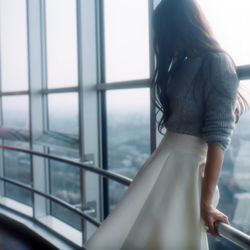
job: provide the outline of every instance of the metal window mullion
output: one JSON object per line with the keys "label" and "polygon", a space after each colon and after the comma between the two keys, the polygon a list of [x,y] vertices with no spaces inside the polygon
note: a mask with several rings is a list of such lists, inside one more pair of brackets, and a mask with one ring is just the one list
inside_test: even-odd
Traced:
{"label": "metal window mullion", "polygon": [[[98,80],[97,84],[99,88],[105,81],[105,50],[104,29],[103,6],[103,0],[99,1],[96,1],[96,18],[97,52],[97,74]],[[106,91],[100,91],[96,94],[98,94],[98,126],[99,142],[98,140],[99,148],[99,165],[103,170],[107,165],[107,145],[106,126],[105,113],[106,115],[105,99]],[[106,195],[108,195],[108,184],[107,179],[99,178],[99,183],[100,191],[99,189],[100,211],[100,220],[103,221],[105,214],[105,210],[108,210],[107,202],[108,200]]]}
{"label": "metal window mullion", "polygon": [[[28,0],[26,0],[26,17],[27,35],[27,53],[28,71],[28,92],[26,93],[23,91],[25,96],[26,95],[28,96],[29,115],[29,147],[32,148],[32,142],[31,144],[32,138],[32,117],[31,110],[32,112],[31,105],[31,85],[30,87],[31,81],[31,77],[30,72],[31,74],[30,57],[30,42],[29,37],[30,39],[29,28],[29,21],[30,23],[29,16],[29,11]],[[30,171],[32,187],[34,185],[33,170],[33,157],[31,156],[29,156],[30,162]],[[31,204],[32,202],[33,215],[34,213],[34,195],[32,192],[32,199]]]}
{"label": "metal window mullion", "polygon": [[[82,55],[81,30],[81,13],[80,9],[81,7],[80,1],[76,0],[76,20],[77,28],[76,26],[77,32],[76,31],[77,39],[77,60],[78,60],[77,64],[78,68],[77,67],[78,77],[78,108],[79,116],[78,114],[79,134],[79,150],[80,160],[84,160],[84,124],[83,119],[84,121],[84,113],[83,109],[84,103],[83,98],[83,85],[82,78],[83,80],[82,64],[82,60],[81,53]],[[85,173],[81,168],[80,171],[80,197],[81,207],[82,209],[86,200],[85,195]],[[86,239],[86,235],[85,231],[87,226],[85,221],[82,218],[81,221],[82,241],[83,245]]]}
{"label": "metal window mullion", "polygon": [[25,91],[16,91],[4,92],[0,91],[0,95],[1,97],[6,96],[11,96],[24,95],[28,95],[29,93],[29,91],[27,90],[23,90]]}
{"label": "metal window mullion", "polygon": [[[98,117],[97,113],[98,109],[97,102],[97,92],[95,88],[98,79],[97,75],[98,69],[97,60],[96,13],[96,1],[87,1],[77,0],[77,30],[78,52],[78,70],[79,92],[79,112],[80,122],[79,120],[80,128],[80,157],[84,160],[92,160],[99,166],[98,129]],[[97,203],[97,220],[99,217],[99,177],[92,175],[89,173],[84,173],[81,178],[82,192],[83,196],[82,198],[85,205],[93,201]],[[83,240],[84,242],[95,229],[90,225],[85,223],[84,228]]]}
{"label": "metal window mullion", "polygon": [[[2,49],[1,44],[1,33],[0,34],[0,93],[2,92],[2,62],[1,64],[2,59],[1,54],[2,56],[1,49]],[[2,178],[4,174],[3,161],[3,150],[0,150],[0,175]],[[3,124],[3,112],[2,107],[3,109],[2,100],[2,96],[0,95],[0,126],[4,125]],[[0,182],[0,197],[4,195],[4,186],[5,186],[3,182]],[[0,141],[1,145],[3,142],[3,141],[1,138]],[[0,31],[1,32],[1,28]]]}
{"label": "metal window mullion", "polygon": [[240,80],[246,80],[250,79],[250,64],[246,65],[243,65],[237,66],[237,70],[238,76]]}
{"label": "metal window mullion", "polygon": [[[106,90],[110,89],[110,84],[106,84],[106,65],[105,60],[106,62],[105,39],[105,29],[104,6],[104,0],[97,1],[96,15],[96,19],[97,25],[96,24],[97,32],[97,40],[98,72],[98,76],[99,80],[97,84],[97,90],[105,90],[103,91],[99,91],[98,96],[98,107],[99,129],[98,127],[99,135],[99,148],[100,152],[99,156],[100,160],[100,165],[103,169],[107,169],[108,163],[108,154],[107,121],[106,98]],[[100,179],[100,193],[99,197],[100,201],[100,219],[103,220],[105,219],[109,212],[109,184],[107,179]],[[119,85],[111,84],[116,87]]]}
{"label": "metal window mullion", "polygon": [[[43,103],[42,96],[41,92],[44,80],[43,59],[43,40],[42,31],[43,33],[42,24],[42,15],[41,4],[40,0],[36,0],[30,1],[27,0],[27,13],[28,35],[29,77],[29,86],[30,108],[30,117],[31,149],[36,150],[40,150],[40,147],[35,145],[36,138],[40,136],[43,132],[43,124],[44,120],[43,113]],[[32,156],[31,164],[32,162],[33,187],[41,191],[46,192],[46,175],[44,159],[38,157]],[[36,194],[33,194],[33,215],[35,219],[37,219],[46,215],[46,199]]]}
{"label": "metal window mullion", "polygon": [[42,94],[53,94],[66,93],[79,92],[79,87],[63,87],[61,88],[54,88],[50,89],[52,88],[48,89],[50,88],[45,88],[42,90]]}
{"label": "metal window mullion", "polygon": [[105,83],[103,80],[102,83],[96,85],[96,89],[99,91],[114,90],[118,89],[122,89],[145,88],[150,87],[150,79],[141,79],[137,80],[132,80],[120,82]]}
{"label": "metal window mullion", "polygon": [[152,84],[151,82],[154,76],[155,62],[154,52],[153,45],[153,39],[152,20],[154,8],[154,0],[148,0],[149,14],[149,28],[148,26],[149,32],[149,48],[150,68],[150,84],[149,82],[150,88],[150,132],[151,148],[151,152],[153,152],[156,147],[156,110],[151,97],[153,94],[154,89],[152,88]]}
{"label": "metal window mullion", "polygon": [[[155,144],[156,144],[155,146],[159,145],[160,142],[163,136],[157,129],[157,122],[156,120],[160,114],[157,114],[157,118],[155,115]],[[151,0],[152,2],[152,13],[151,17],[153,16],[153,12],[154,10],[161,1],[162,0]],[[151,58],[151,59],[154,64],[154,68],[156,63],[156,62],[155,58]],[[151,45],[152,47],[152,53],[154,53],[153,48],[153,44]],[[152,32],[151,34],[151,39],[152,37]],[[153,42],[152,39],[151,42]],[[152,30],[152,25],[151,28]],[[155,110],[157,110],[156,108]]]}
{"label": "metal window mullion", "polygon": [[[47,54],[47,39],[46,24],[47,26],[46,19],[46,0],[41,0],[40,5],[41,11],[40,9],[41,17],[41,26],[42,42],[41,46],[42,50],[42,68],[43,72],[42,75],[43,79],[42,84],[42,92],[48,90],[48,75]],[[49,121],[48,100],[48,96],[49,92],[45,93],[42,93],[42,97],[43,113],[42,112],[43,120],[43,132],[48,131],[49,127]],[[48,159],[44,159],[45,177],[45,191],[49,193],[51,189],[50,176],[50,162]],[[51,202],[47,201],[46,204],[46,214],[51,214],[51,206],[52,206]],[[43,148],[43,152],[48,153],[49,153],[49,148],[45,146]]]}

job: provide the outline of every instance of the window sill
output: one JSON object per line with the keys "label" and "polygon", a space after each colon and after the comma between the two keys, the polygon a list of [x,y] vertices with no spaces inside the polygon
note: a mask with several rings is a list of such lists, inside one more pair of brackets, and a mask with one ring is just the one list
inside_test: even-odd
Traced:
{"label": "window sill", "polygon": [[0,204],[14,210],[19,212],[29,217],[33,217],[33,212],[32,207],[28,206],[24,204],[9,198],[5,197],[0,197]]}

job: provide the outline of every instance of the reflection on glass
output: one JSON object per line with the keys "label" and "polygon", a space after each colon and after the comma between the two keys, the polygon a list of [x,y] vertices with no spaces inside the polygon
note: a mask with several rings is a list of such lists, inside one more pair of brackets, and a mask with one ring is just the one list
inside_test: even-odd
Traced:
{"label": "reflection on glass", "polygon": [[46,33],[47,63],[48,87],[51,88],[77,86],[77,54],[76,13],[76,0],[46,0]]}
{"label": "reflection on glass", "polygon": [[133,1],[121,0],[104,0],[105,45],[106,69],[106,82],[113,82],[140,79],[144,79],[149,77],[149,36],[148,27],[149,23],[148,16],[148,0]]}
{"label": "reflection on glass", "polygon": [[[76,205],[80,207],[81,202],[80,195],[80,169],[67,164],[55,161],[50,161],[50,193],[55,196],[63,200],[72,205]],[[56,217],[78,229],[80,229],[81,221],[80,217],[75,214],[62,206],[52,202],[51,205],[51,214]],[[76,153],[70,153],[64,152],[63,156],[71,157],[77,157]],[[51,153],[62,156],[62,154],[62,153],[56,152]]]}
{"label": "reflection on glass", "polygon": [[29,100],[28,96],[20,95],[18,96],[10,96],[2,97],[3,113],[3,122],[4,126],[9,127],[28,130],[29,128]]}
{"label": "reflection on glass", "polygon": [[250,64],[249,54],[250,56],[250,33],[248,32],[249,28],[250,18],[249,12],[250,8],[250,1],[248,0],[208,0],[199,0],[208,18],[213,30],[216,37],[221,44],[223,48],[231,54],[235,61],[239,65],[246,64]]}
{"label": "reflection on glass", "polygon": [[[31,159],[30,155],[24,153],[11,151],[9,150],[4,150],[4,176],[27,185],[32,185],[31,166]],[[11,184],[5,184],[5,195],[8,197],[16,200],[30,206],[32,205],[32,194],[31,192]],[[24,148],[28,146],[27,145],[22,143],[14,143],[16,144],[5,142],[5,144],[12,146],[20,147]]]}
{"label": "reflection on glass", "polygon": [[[131,90],[123,90],[107,91],[107,102],[108,150],[108,168],[123,175],[133,178],[150,154],[150,106],[149,89],[133,89]],[[109,187],[110,209],[114,207],[121,197],[125,190],[125,188],[118,184],[110,181]]]}
{"label": "reflection on glass", "polygon": [[2,91],[9,91],[28,90],[28,70],[27,47],[27,31],[26,4],[26,0],[0,0],[0,51],[1,71]]}
{"label": "reflection on glass", "polygon": [[49,124],[49,130],[62,133],[73,135],[78,135],[79,133],[79,124],[78,119],[79,115],[78,108],[78,94],[76,93],[65,93],[61,94],[49,94],[48,97],[48,102]]}

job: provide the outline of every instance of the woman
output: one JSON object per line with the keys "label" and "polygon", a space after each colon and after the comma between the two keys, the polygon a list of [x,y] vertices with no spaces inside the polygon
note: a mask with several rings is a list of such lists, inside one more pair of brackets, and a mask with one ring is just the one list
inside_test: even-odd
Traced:
{"label": "woman", "polygon": [[157,64],[153,85],[153,99],[162,116],[159,122],[159,130],[168,129],[160,144],[135,177],[121,201],[87,242],[86,247],[90,250],[132,250],[136,249],[147,250],[189,250],[208,249],[205,224],[207,226],[211,235],[216,236],[216,222],[229,223],[226,215],[216,209],[218,198],[217,184],[225,150],[229,147],[231,137],[237,118],[240,114],[240,106],[236,110],[236,99],[241,97],[237,93],[239,83],[233,62],[229,55],[223,50],[213,36],[204,15],[195,0],[163,0],[157,7],[153,15],[154,46]]}

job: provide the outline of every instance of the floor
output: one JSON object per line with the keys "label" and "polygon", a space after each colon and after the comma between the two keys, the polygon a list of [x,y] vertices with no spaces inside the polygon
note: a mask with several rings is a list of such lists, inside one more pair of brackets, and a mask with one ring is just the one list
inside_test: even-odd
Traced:
{"label": "floor", "polygon": [[41,249],[46,250],[55,250],[57,249],[51,246],[47,243],[43,241],[35,235],[32,234],[26,230],[15,227],[12,225],[8,225],[4,222],[0,221],[0,250],[37,250]]}

